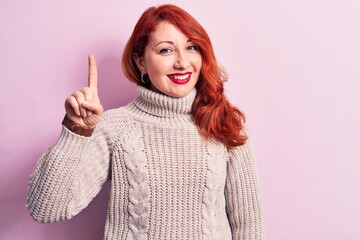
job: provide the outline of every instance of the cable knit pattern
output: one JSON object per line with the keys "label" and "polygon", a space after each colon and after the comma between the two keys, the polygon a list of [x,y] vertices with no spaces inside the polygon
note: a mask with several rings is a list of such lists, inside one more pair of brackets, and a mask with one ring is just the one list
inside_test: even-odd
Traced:
{"label": "cable knit pattern", "polygon": [[217,226],[216,206],[216,202],[219,192],[224,181],[224,170],[223,168],[225,159],[224,156],[224,148],[222,145],[211,143],[209,142],[207,152],[208,150],[208,158],[207,165],[208,163],[207,174],[207,178],[204,193],[202,214],[203,218],[203,240],[218,240],[219,238]]}
{"label": "cable knit pattern", "polygon": [[84,137],[74,134],[64,127],[58,140],[43,153],[34,172],[30,178],[27,203],[30,214],[37,222],[54,222],[72,218],[88,205],[100,190],[105,181],[110,181],[110,195],[104,235],[104,240],[126,240],[130,239],[165,240],[183,239],[190,240],[208,239],[225,240],[263,240],[263,225],[260,193],[258,183],[255,163],[249,143],[229,151],[221,144],[204,140],[193,120],[191,113],[191,107],[196,95],[196,88],[183,98],[173,98],[138,86],[139,95],[134,101],[123,107],[105,112],[91,137]]}
{"label": "cable knit pattern", "polygon": [[127,144],[124,147],[124,156],[125,164],[127,168],[127,175],[129,183],[129,207],[128,205],[129,213],[129,227],[131,231],[128,237],[129,240],[146,240],[147,238],[148,225],[149,209],[150,208],[149,201],[149,187],[148,174],[146,166],[146,161],[145,157],[143,144],[141,138],[141,133],[137,129],[131,133],[133,134],[126,140]]}

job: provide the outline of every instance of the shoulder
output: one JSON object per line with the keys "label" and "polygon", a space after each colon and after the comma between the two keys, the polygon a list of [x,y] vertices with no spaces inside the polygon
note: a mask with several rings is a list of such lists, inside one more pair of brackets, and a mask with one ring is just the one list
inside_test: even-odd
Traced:
{"label": "shoulder", "polygon": [[96,128],[97,131],[101,131],[106,133],[107,134],[113,135],[117,132],[121,131],[126,128],[127,124],[128,126],[132,120],[132,118],[126,108],[126,106],[118,108],[107,110],[104,112]]}
{"label": "shoulder", "polygon": [[123,106],[115,109],[106,110],[103,114],[101,121],[106,122],[113,122],[111,123],[117,122],[121,122],[126,120],[131,117],[130,116],[127,110],[127,106]]}
{"label": "shoulder", "polygon": [[239,146],[236,147],[229,150],[230,158],[241,159],[253,159],[254,157],[254,153],[252,145],[250,140],[248,138],[247,140],[243,145]]}

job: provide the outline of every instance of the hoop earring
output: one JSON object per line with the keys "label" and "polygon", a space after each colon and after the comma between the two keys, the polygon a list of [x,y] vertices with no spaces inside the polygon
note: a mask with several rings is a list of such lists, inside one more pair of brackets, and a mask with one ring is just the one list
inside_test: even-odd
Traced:
{"label": "hoop earring", "polygon": [[145,80],[145,75],[146,75],[148,74],[145,74],[141,73],[141,80],[143,84],[144,82],[144,84],[148,83],[149,79],[147,75],[146,79]]}

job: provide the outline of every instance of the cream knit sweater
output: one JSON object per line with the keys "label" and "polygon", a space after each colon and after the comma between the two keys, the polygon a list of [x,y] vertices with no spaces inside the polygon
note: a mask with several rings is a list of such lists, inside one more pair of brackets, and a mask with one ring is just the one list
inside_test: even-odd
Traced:
{"label": "cream knit sweater", "polygon": [[190,111],[196,92],[195,88],[188,96],[181,98],[172,98],[138,86],[139,96],[127,106],[105,112],[102,118],[91,137],[85,137],[74,134],[64,127],[58,141],[43,153],[30,180],[28,196],[28,210],[35,220],[46,223],[69,219],[84,209],[100,190],[105,181],[111,181],[110,197],[104,239],[109,240],[142,239],[163,240],[201,239],[242,240],[263,240],[263,223],[260,196],[255,164],[251,148],[248,143],[229,151],[221,144],[204,141],[193,121]]}

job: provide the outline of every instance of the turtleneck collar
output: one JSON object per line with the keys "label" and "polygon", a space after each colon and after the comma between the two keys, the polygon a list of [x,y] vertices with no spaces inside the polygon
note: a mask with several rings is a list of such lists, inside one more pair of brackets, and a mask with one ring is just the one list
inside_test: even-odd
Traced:
{"label": "turtleneck collar", "polygon": [[187,114],[191,113],[191,108],[194,100],[196,96],[196,88],[192,89],[190,93],[186,97],[176,98],[172,97],[159,93],[153,91],[146,88],[142,86],[138,85],[137,88],[139,95],[134,102],[137,107],[141,110],[155,116],[164,117],[175,117],[182,114]]}

